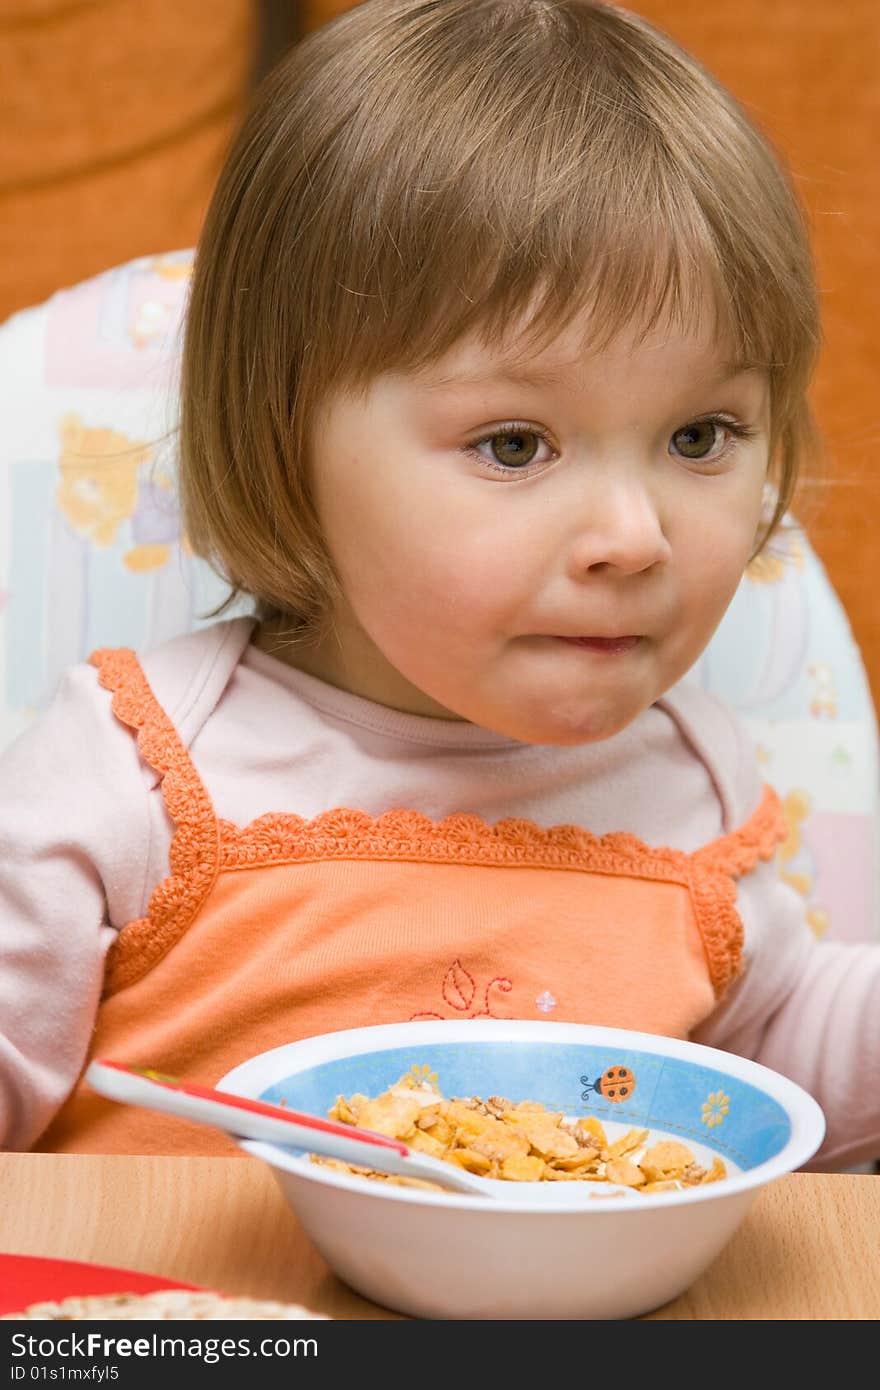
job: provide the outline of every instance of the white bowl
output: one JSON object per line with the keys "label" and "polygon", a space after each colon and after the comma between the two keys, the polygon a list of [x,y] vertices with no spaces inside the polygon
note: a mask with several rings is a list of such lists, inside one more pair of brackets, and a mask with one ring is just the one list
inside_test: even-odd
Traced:
{"label": "white bowl", "polygon": [[[570,1183],[571,1201],[560,1205],[558,1183],[549,1210],[537,1182],[532,1204],[407,1188],[316,1166],[303,1151],[245,1140],[241,1147],[269,1164],[296,1218],[336,1274],[364,1296],[395,1311],[429,1319],[618,1319],[645,1313],[680,1295],[721,1251],[763,1185],[804,1165],[824,1139],[824,1117],[817,1103],[793,1082],[758,1064],[694,1043],[618,1029],[525,1021],[470,1020],[410,1023],[354,1029],[305,1039],[256,1056],[225,1075],[218,1088],[325,1116],[340,1094],[377,1096],[415,1066],[432,1070],[445,1097],[501,1095],[512,1101],[534,1100],[571,1117],[595,1115],[613,1136],[633,1127],[647,1128],[656,1137],[681,1139],[704,1162],[719,1154],[730,1176],[692,1188],[590,1202],[583,1183]],[[630,1069],[635,1083],[624,1100],[607,1098],[597,1083],[613,1065]]]}

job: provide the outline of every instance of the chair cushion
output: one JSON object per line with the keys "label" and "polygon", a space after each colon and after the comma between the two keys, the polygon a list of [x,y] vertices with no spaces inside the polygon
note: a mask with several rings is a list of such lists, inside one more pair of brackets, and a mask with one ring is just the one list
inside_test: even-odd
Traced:
{"label": "chair cushion", "polygon": [[805,898],[809,923],[817,936],[840,940],[869,941],[876,933],[878,789],[878,727],[867,676],[845,612],[821,563],[802,531],[791,521],[747,571],[717,632],[689,676],[732,705],[750,728],[761,773],[781,795],[789,832],[779,851],[780,875]]}

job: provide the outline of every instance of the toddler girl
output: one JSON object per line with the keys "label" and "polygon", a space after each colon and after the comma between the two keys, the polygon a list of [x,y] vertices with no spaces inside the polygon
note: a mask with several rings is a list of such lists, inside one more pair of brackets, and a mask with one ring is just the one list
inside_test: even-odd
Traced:
{"label": "toddler girl", "polygon": [[146,653],[104,649],[67,674],[52,705],[1,760],[0,1139],[14,1149],[146,1152],[235,1152],[222,1135],[99,1098],[80,1077],[95,1054],[211,1083],[249,1055],[317,1032],[415,1019],[518,1018],[610,1025],[693,1039],[754,1058],[795,1078],[824,1105],[829,1131],[815,1167],[853,1166],[880,1151],[880,947],[817,943],[773,858],[785,831],[778,803],[735,716],[685,677],[713,634],[749,562],[779,525],[815,439],[805,396],[820,340],[810,253],[800,209],[776,157],[734,102],[690,57],[633,13],[580,0],[369,0],[297,45],[262,88],[221,176],[196,257],[182,372],[181,491],[189,540],[255,607]]}

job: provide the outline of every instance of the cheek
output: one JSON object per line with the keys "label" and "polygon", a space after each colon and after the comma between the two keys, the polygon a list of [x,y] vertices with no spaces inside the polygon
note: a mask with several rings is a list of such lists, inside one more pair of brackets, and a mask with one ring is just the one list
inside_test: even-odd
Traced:
{"label": "cheek", "polygon": [[487,517],[482,509],[478,516],[460,502],[441,501],[435,494],[411,485],[366,487],[363,482],[347,490],[345,497],[328,495],[323,517],[328,543],[352,605],[385,613],[390,620],[424,623],[427,610],[436,618],[445,615],[465,626],[469,617],[496,611],[510,601],[511,578],[518,572],[517,555],[521,550],[507,528]]}
{"label": "cheek", "polygon": [[679,556],[692,604],[711,615],[716,610],[723,609],[732,598],[741,580],[754,546],[759,514],[745,508],[731,508],[722,525],[701,525],[697,519],[689,529]]}
{"label": "cheek", "polygon": [[511,556],[507,563],[485,534],[478,542],[457,534],[441,535],[435,525],[418,532],[409,530],[405,537],[389,535],[389,543],[376,558],[368,592],[361,584],[361,597],[369,602],[373,610],[405,621],[411,631],[425,628],[427,614],[434,632],[445,627],[449,639],[458,634],[463,638],[488,624],[499,624],[514,601],[509,576],[516,573]]}

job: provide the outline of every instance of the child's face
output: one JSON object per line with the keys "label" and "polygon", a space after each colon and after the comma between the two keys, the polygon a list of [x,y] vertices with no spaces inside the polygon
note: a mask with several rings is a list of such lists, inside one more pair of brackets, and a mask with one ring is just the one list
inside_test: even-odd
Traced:
{"label": "child's face", "polygon": [[[410,713],[467,720],[525,742],[567,745],[603,740],[624,728],[686,672],[709,641],[736,589],[755,542],[768,460],[768,391],[761,373],[729,374],[706,334],[658,330],[641,346],[628,336],[596,359],[578,352],[584,325],[577,324],[544,352],[520,363],[523,370],[556,372],[556,380],[536,385],[503,380],[504,365],[475,342],[462,345],[418,377],[391,373],[375,380],[365,401],[339,395],[329,399],[314,432],[311,458],[316,504],[346,596],[335,616],[339,645],[329,640],[296,660],[297,666],[355,693]],[[753,438],[738,440],[712,413],[754,431]],[[606,639],[592,647],[561,640],[574,637]],[[465,374],[499,377],[468,384]]]}

